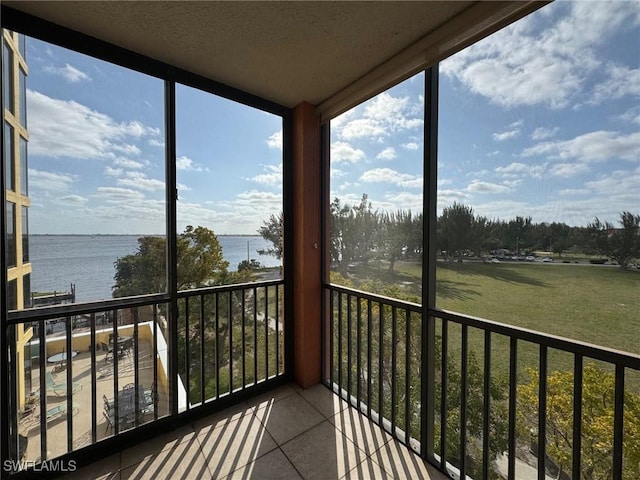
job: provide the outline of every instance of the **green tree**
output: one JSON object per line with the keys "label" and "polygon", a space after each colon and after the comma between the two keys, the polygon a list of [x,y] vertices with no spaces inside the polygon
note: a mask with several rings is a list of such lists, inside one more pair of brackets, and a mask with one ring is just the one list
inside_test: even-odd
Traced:
{"label": "green tree", "polygon": [[[585,480],[612,480],[613,419],[615,376],[600,369],[593,364],[586,364],[583,370],[583,396],[582,419],[582,465],[581,478]],[[573,440],[573,372],[554,371],[547,379],[547,426],[546,449],[547,454],[556,464],[562,472],[571,467]],[[623,449],[625,459],[623,463],[623,478],[637,478],[637,474],[640,470],[640,395],[631,393],[627,390],[624,394]],[[531,381],[518,387],[518,428],[520,435],[528,437],[538,428],[538,407],[539,375],[536,369],[527,369]]]}
{"label": "green tree", "polygon": [[378,235],[379,214],[373,210],[367,195],[363,194],[360,202],[357,206],[341,205],[339,198],[335,198],[330,207],[330,250],[332,261],[338,263],[340,271],[346,276],[348,264],[352,262],[367,262],[370,258],[375,247],[375,239]]}
{"label": "green tree", "polygon": [[283,212],[276,216],[272,214],[267,221],[264,221],[262,226],[258,229],[258,233],[267,241],[271,243],[271,247],[267,249],[258,250],[259,255],[270,255],[280,260],[283,258],[284,240],[283,234],[284,220]]}
{"label": "green tree", "polygon": [[626,270],[633,259],[640,257],[640,215],[629,212],[622,212],[620,215],[620,229],[615,229],[611,223],[607,222],[602,222],[596,217],[594,222],[588,224],[587,229],[587,250],[594,253],[606,256],[618,263],[621,269]]}
{"label": "green tree", "polygon": [[440,249],[447,252],[449,256],[457,257],[461,257],[465,250],[471,249],[473,245],[473,233],[474,218],[473,209],[468,206],[454,202],[452,206],[444,208],[442,214],[438,220],[437,228],[438,236],[438,244]]}
{"label": "green tree", "polygon": [[[213,231],[201,226],[195,227],[187,226],[184,232],[177,237],[177,284],[179,290],[223,283],[228,275],[228,263],[223,257],[222,247]],[[138,249],[136,253],[119,258],[115,263],[116,272],[114,276],[115,284],[112,288],[114,297],[131,296],[163,292],[167,291],[166,256],[166,242],[164,238],[160,237],[147,236],[138,238]]]}
{"label": "green tree", "polygon": [[411,211],[398,210],[396,213],[386,213],[381,215],[378,228],[379,238],[378,245],[384,256],[389,262],[389,273],[393,272],[396,261],[406,255],[413,247],[412,242],[415,237],[414,228],[414,221]]}

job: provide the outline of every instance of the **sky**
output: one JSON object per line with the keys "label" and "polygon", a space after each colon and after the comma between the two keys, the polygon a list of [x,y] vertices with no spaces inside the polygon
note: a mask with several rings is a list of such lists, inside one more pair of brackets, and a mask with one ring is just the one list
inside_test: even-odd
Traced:
{"label": "sky", "polygon": [[[438,212],[455,202],[471,206],[475,212],[488,218],[509,220],[517,216],[531,216],[534,222],[563,222],[573,226],[584,226],[596,217],[616,224],[622,211],[640,212],[640,2],[559,2],[545,6],[540,10],[440,63],[438,158]],[[365,192],[376,210],[422,209],[423,102],[425,76],[421,73],[331,121],[332,163],[331,194],[343,203],[356,204]]]}
{"label": "sky", "polygon": [[[532,217],[534,222],[564,222],[572,226],[583,225],[597,217],[615,223],[624,209],[640,214],[640,2],[557,2],[552,4],[440,63],[438,162],[438,212],[455,201],[472,206],[476,213],[492,218]],[[165,234],[164,100],[163,81],[33,39],[27,39],[29,160],[30,233],[104,233]],[[178,211],[178,230],[189,224],[207,226],[219,234],[255,234],[264,220],[282,210],[282,122],[280,118],[179,84],[176,91]],[[424,112],[424,75],[420,73],[331,121],[331,196],[354,205],[365,192],[377,210],[421,209]]]}
{"label": "sky", "polygon": [[[27,86],[29,193],[31,204],[29,215],[30,233],[165,234],[165,177],[164,100],[163,81],[30,38],[26,41],[29,72]],[[282,118],[179,84],[176,89],[177,184],[178,188],[177,219],[179,232],[187,225],[205,225],[217,234],[256,234],[263,221],[282,210]]]}

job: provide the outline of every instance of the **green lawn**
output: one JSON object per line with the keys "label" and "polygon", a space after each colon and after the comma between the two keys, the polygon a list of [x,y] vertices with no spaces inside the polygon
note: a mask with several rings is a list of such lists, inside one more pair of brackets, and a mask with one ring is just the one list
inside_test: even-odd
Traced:
{"label": "green lawn", "polygon": [[[616,267],[568,264],[546,264],[512,263],[490,264],[468,262],[452,264],[437,263],[437,293],[436,306],[440,308],[625,351],[640,354],[640,271],[623,271]],[[388,272],[388,264],[363,266],[352,278],[356,287],[373,278],[383,283],[401,286],[402,291],[419,301],[421,289],[420,264],[399,262],[393,274]],[[507,374],[509,339],[495,335],[492,343],[493,369],[496,374]],[[522,381],[527,366],[538,366],[538,346],[519,342],[518,371]],[[572,355],[552,350],[549,353],[549,371],[572,368]],[[469,333],[469,346],[478,359],[482,358],[483,332],[471,329]],[[449,339],[449,353],[458,359],[460,352],[460,327],[451,324]],[[640,376],[630,371],[629,384],[640,388]]]}
{"label": "green lawn", "polygon": [[640,354],[640,271],[625,272],[616,267],[576,265],[463,263],[450,265],[438,264],[437,273],[437,307],[613,348]]}

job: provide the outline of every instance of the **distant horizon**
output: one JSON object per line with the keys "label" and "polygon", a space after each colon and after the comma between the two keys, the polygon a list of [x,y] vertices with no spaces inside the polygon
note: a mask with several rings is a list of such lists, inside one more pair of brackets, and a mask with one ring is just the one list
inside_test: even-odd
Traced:
{"label": "distant horizon", "polygon": [[[161,237],[167,235],[163,233],[161,234],[151,233],[29,233],[28,236],[156,236]],[[261,237],[261,235],[257,234],[214,234],[218,237]]]}

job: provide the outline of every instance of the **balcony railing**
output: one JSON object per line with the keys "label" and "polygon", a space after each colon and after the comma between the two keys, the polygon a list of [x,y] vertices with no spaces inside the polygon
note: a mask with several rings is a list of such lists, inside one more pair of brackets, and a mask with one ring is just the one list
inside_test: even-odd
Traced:
{"label": "balcony railing", "polygon": [[[232,397],[259,384],[271,382],[284,375],[284,347],[283,280],[178,292],[177,300],[177,338],[173,338],[171,323],[172,304],[165,295],[154,295],[83,305],[67,305],[11,312],[8,329],[11,349],[11,390],[8,409],[11,433],[10,458],[16,468],[56,458],[110,438],[125,435],[144,425]],[[177,371],[172,370],[172,355],[177,357]]]}
{"label": "balcony railing", "polygon": [[[625,431],[625,379],[633,379],[631,388],[638,388],[640,356],[468,316],[435,309],[424,309],[419,305],[334,285],[324,285],[326,313],[324,340],[328,350],[324,358],[324,382],[395,437],[455,478],[491,478],[491,470],[498,470],[509,479],[520,478],[519,469],[531,464],[541,480],[552,471],[563,478],[581,479],[581,471],[591,466],[584,441],[585,435],[586,375],[595,363],[603,383],[609,377],[612,385],[598,401],[610,405],[611,416],[598,441],[612,478],[624,479],[625,436],[633,433]],[[570,458],[562,466],[549,453],[550,444],[561,435],[551,416],[558,414],[558,404],[550,405],[551,391],[557,392],[557,378],[550,371],[552,366],[564,375],[565,387],[570,393],[567,407],[570,430],[566,443]],[[534,419],[524,417],[533,412]]]}

